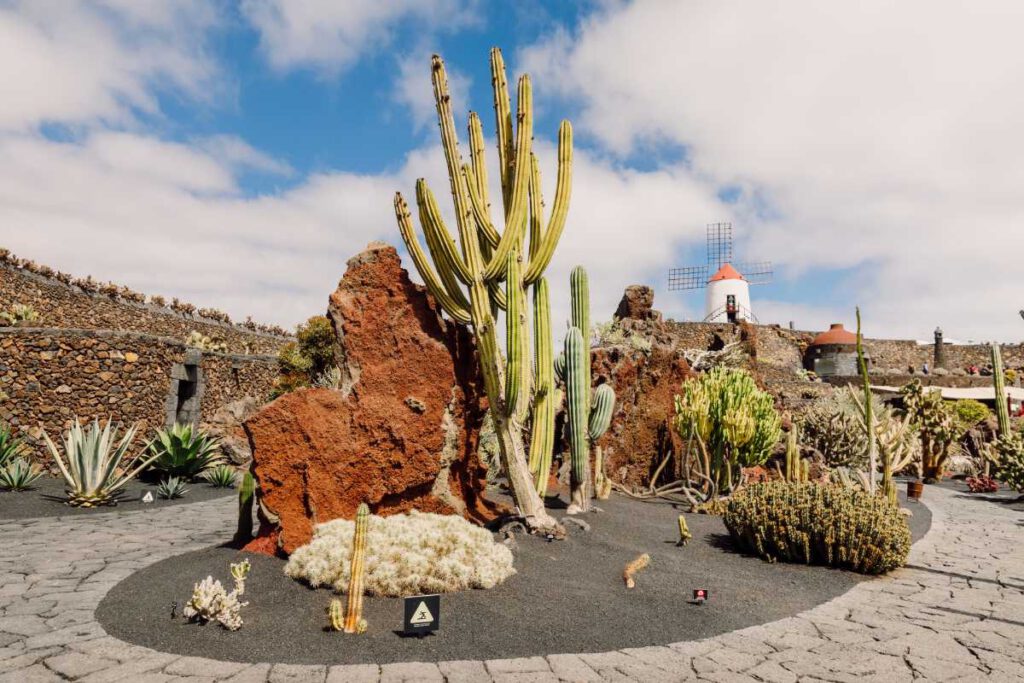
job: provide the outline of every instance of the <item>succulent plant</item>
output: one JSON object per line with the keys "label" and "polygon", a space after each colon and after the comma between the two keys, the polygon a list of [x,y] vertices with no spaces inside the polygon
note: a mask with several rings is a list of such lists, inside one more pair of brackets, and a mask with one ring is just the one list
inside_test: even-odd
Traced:
{"label": "succulent plant", "polygon": [[623,578],[627,589],[632,589],[636,586],[635,578],[636,574],[648,566],[650,562],[650,557],[648,553],[642,554],[626,565],[623,574]]}
{"label": "succulent plant", "polygon": [[255,477],[250,470],[246,470],[239,488],[239,512],[237,528],[233,540],[236,545],[243,545],[252,540],[253,514],[256,485]]}
{"label": "succulent plant", "polygon": [[159,497],[169,500],[180,498],[184,496],[189,490],[185,488],[188,483],[182,478],[171,476],[161,481],[157,487],[157,493]]}
{"label": "succulent plant", "polygon": [[160,429],[147,448],[153,456],[151,467],[165,475],[179,477],[191,480],[209,468],[223,463],[218,440],[204,431],[189,425],[175,424],[170,430]]}
{"label": "succulent plant", "polygon": [[906,520],[897,506],[886,499],[858,489],[840,486],[775,481],[751,484],[730,500],[723,520],[738,548],[768,560],[834,566],[868,574],[884,573],[905,564],[910,550],[911,536]]}
{"label": "succulent plant", "polygon": [[27,449],[23,441],[8,424],[0,424],[0,467],[5,466],[9,461],[26,453]]}
{"label": "succulent plant", "polygon": [[12,326],[28,322],[37,322],[39,319],[39,315],[35,308],[29,305],[14,303],[8,311],[4,312],[0,312],[0,324]]}
{"label": "succulent plant", "polygon": [[219,488],[232,488],[236,485],[237,474],[234,468],[226,464],[221,464],[212,467],[203,473],[203,478],[207,480],[212,486]]}
{"label": "succulent plant", "polygon": [[[513,499],[530,531],[562,535],[565,530],[546,512],[535,482],[547,453],[535,456],[533,472],[527,459],[523,425],[533,402],[551,392],[532,391],[534,369],[529,361],[531,331],[527,313],[526,287],[536,287],[550,262],[565,225],[571,188],[572,128],[566,120],[559,128],[558,169],[555,198],[549,221],[544,219],[539,167],[532,150],[533,128],[532,86],[529,76],[519,78],[517,110],[513,116],[504,62],[499,49],[491,50],[491,70],[496,119],[504,230],[500,232],[491,218],[482,126],[476,113],[469,114],[469,163],[464,163],[458,144],[444,61],[436,54],[432,59],[432,81],[459,236],[458,246],[445,224],[433,193],[424,179],[416,182],[416,197],[429,255],[422,248],[407,204],[401,193],[396,193],[394,205],[400,233],[415,265],[431,294],[456,324],[469,326],[475,336],[483,379],[498,437],[500,457]],[[537,430],[552,429],[547,412],[535,404],[531,443],[546,444],[547,438]],[[500,309],[506,310],[506,361],[498,349],[496,318]],[[548,357],[543,345],[551,345],[551,337],[534,328],[535,360]]]}
{"label": "succulent plant", "polygon": [[355,520],[355,529],[352,542],[350,573],[344,629],[345,633],[361,633],[365,631],[365,622],[362,617],[362,612],[366,575],[365,561],[366,551],[366,539],[368,530],[369,508],[366,503],[361,503],[358,508]]}
{"label": "succulent plant", "polygon": [[0,470],[0,489],[11,491],[23,491],[31,487],[34,482],[42,476],[43,472],[42,468],[21,457],[16,457],[7,462]]}
{"label": "succulent plant", "polygon": [[692,538],[692,534],[689,529],[684,515],[680,514],[678,517],[679,540],[676,545],[681,547],[686,545]]}
{"label": "succulent plant", "polygon": [[138,455],[126,459],[138,426],[132,426],[118,439],[118,429],[109,419],[103,428],[95,419],[88,429],[83,429],[77,417],[75,422],[64,436],[63,442],[66,464],[59,450],[44,430],[42,434],[49,451],[66,481],[67,505],[79,507],[92,507],[116,504],[118,499],[123,493],[123,487],[140,471],[158,456],[153,455],[145,459]]}

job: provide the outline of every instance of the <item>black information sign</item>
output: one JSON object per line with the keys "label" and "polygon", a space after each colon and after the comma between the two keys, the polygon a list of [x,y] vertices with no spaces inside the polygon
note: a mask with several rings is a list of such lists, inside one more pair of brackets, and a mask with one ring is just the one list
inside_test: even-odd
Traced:
{"label": "black information sign", "polygon": [[440,595],[409,596],[404,599],[404,617],[403,634],[408,635],[425,635],[431,632],[438,630],[440,614]]}

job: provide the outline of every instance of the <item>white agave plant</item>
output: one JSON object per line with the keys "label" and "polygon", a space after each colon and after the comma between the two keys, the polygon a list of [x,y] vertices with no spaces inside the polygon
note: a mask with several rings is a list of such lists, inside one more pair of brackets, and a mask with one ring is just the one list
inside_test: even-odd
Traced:
{"label": "white agave plant", "polygon": [[85,430],[76,417],[75,423],[64,435],[63,444],[67,463],[61,456],[57,447],[44,430],[43,437],[67,484],[68,505],[79,507],[92,507],[116,504],[124,486],[158,455],[154,455],[140,462],[140,455],[125,459],[136,433],[138,426],[132,425],[119,440],[116,428],[110,419],[102,429],[97,419]]}

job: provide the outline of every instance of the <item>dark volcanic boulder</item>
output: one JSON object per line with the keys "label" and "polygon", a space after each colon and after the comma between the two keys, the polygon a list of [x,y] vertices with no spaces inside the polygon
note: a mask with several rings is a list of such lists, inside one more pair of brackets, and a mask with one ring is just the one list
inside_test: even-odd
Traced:
{"label": "dark volcanic boulder", "polygon": [[352,518],[359,504],[366,501],[374,513],[387,515],[415,509],[446,514],[459,514],[483,524],[503,511],[483,498],[487,470],[477,458],[477,444],[485,401],[471,334],[441,318],[440,309],[422,287],[411,282],[394,248],[377,242],[348,262],[348,271],[330,298],[329,314],[338,337],[342,389],[304,389],[282,396],[245,422],[262,504],[279,519],[275,528],[265,525],[252,548],[276,547],[287,554],[310,540],[313,525],[339,517]]}

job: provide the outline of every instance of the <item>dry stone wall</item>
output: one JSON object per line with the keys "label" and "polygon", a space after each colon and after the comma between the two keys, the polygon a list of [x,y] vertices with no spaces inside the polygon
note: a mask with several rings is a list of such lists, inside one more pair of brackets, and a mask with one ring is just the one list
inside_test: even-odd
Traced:
{"label": "dry stone wall", "polygon": [[276,354],[279,348],[291,339],[247,329],[241,326],[185,315],[166,307],[114,299],[103,294],[84,292],[77,287],[6,264],[0,264],[0,310],[8,310],[14,303],[32,306],[39,314],[38,325],[55,328],[110,330],[125,330],[166,337],[182,341],[194,330],[210,337],[220,337],[226,342],[231,353],[242,354]]}
{"label": "dry stone wall", "polygon": [[[194,405],[197,419],[208,420],[219,407],[250,396],[266,401],[278,373],[275,356],[233,355],[197,351],[175,339],[123,331],[41,328],[0,328],[0,421],[14,425],[35,447],[37,457],[45,457],[39,438],[44,427],[52,439],[69,426],[77,415],[84,419],[109,418],[126,423],[140,423],[140,434],[146,435]],[[189,368],[197,382],[188,384]]]}

